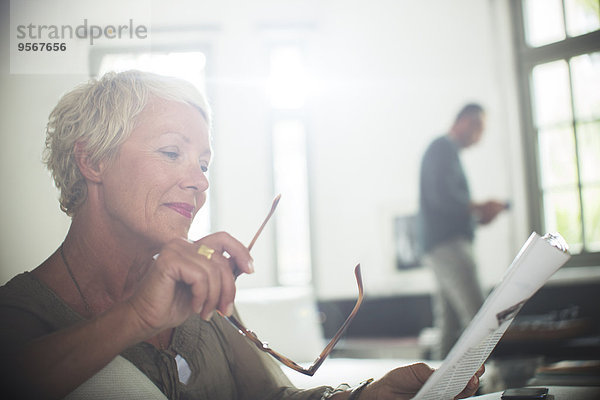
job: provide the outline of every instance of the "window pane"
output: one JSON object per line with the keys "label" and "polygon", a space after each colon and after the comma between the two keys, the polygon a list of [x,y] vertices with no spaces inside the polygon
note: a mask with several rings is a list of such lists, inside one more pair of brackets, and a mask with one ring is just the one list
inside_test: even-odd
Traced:
{"label": "window pane", "polygon": [[599,2],[596,0],[565,0],[565,10],[568,36],[576,36],[591,32],[599,29],[600,25]]}
{"label": "window pane", "polygon": [[582,239],[581,216],[578,190],[574,188],[571,190],[548,192],[544,193],[545,232],[559,232],[566,240],[572,253],[580,253],[582,246]]}
{"label": "window pane", "polygon": [[570,186],[577,185],[577,165],[574,135],[572,129],[568,128],[555,128],[540,131],[538,136],[539,142],[540,175],[542,184],[542,188],[546,189],[554,187],[568,185]]}
{"label": "window pane", "polygon": [[555,42],[565,39],[562,7],[561,0],[523,0],[523,9],[526,41],[529,46],[536,47]]}
{"label": "window pane", "polygon": [[303,107],[306,99],[308,88],[308,78],[303,54],[298,46],[280,46],[272,49],[270,56],[270,73],[268,87],[271,100],[271,106],[276,109],[299,109]]}
{"label": "window pane", "polygon": [[273,131],[273,155],[275,190],[283,196],[275,217],[277,236],[277,263],[279,283],[283,285],[300,285],[309,283],[311,279],[311,272],[308,194],[308,189],[306,159],[306,142],[304,124],[298,120],[285,120],[274,123]]}
{"label": "window pane", "polygon": [[533,100],[534,117],[536,126],[541,127],[565,122],[570,123],[572,119],[570,96],[570,90],[567,63],[563,60],[553,62],[539,65],[535,67],[532,72],[533,94]]}
{"label": "window pane", "polygon": [[588,251],[600,251],[600,185],[592,187],[584,188],[582,192],[584,208],[584,219],[586,246]]}
{"label": "window pane", "polygon": [[204,93],[206,58],[205,53],[194,51],[184,52],[154,53],[128,53],[108,54],[103,57],[100,67],[100,76],[109,71],[123,71],[131,69],[138,69],[159,74],[177,77],[184,79],[195,85],[200,90]]}
{"label": "window pane", "polygon": [[[596,123],[580,124],[577,125],[577,130],[580,170],[581,179],[583,184],[596,184],[600,183],[600,122],[594,122]],[[600,204],[599,202],[598,208],[600,208]]]}
{"label": "window pane", "polygon": [[600,118],[600,52],[574,57],[571,61],[571,69],[573,88],[573,98],[575,106],[575,112],[577,120],[591,120]]}

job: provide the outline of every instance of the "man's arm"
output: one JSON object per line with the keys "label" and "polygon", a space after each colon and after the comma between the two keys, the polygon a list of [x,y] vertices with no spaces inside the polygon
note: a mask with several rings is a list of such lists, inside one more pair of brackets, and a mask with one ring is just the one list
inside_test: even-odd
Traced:
{"label": "man's arm", "polygon": [[471,203],[470,208],[471,212],[475,217],[478,223],[485,225],[493,221],[497,217],[499,213],[508,208],[507,203],[494,200],[490,200],[480,203]]}

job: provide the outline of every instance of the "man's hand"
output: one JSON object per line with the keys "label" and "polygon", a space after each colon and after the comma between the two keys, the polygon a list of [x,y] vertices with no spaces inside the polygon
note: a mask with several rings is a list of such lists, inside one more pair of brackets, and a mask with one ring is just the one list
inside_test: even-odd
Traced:
{"label": "man's hand", "polygon": [[482,203],[473,203],[471,207],[473,213],[477,219],[480,224],[485,225],[493,221],[497,216],[501,212],[507,208],[507,203],[494,200],[489,200]]}

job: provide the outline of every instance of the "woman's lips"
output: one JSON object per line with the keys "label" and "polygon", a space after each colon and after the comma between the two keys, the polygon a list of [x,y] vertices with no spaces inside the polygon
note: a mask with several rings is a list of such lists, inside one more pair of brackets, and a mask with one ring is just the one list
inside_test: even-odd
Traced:
{"label": "woman's lips", "polygon": [[170,208],[187,218],[190,219],[193,217],[193,212],[194,208],[195,207],[190,204],[186,203],[166,203],[165,205]]}

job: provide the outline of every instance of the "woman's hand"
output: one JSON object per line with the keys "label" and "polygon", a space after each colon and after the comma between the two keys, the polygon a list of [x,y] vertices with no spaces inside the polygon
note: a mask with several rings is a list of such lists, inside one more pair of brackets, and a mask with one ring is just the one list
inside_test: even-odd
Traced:
{"label": "woman's hand", "polygon": [[[435,370],[423,363],[418,363],[395,369],[389,372],[380,379],[366,386],[359,396],[361,400],[373,399],[382,400],[407,400],[412,398],[419,390]],[[484,366],[482,366],[469,382],[465,388],[456,398],[457,399],[468,397],[474,395],[479,386],[479,379],[484,372]]]}
{"label": "woman's hand", "polygon": [[[229,316],[232,312],[235,293],[234,269],[247,273],[253,273],[252,259],[246,247],[227,233],[221,232],[207,236],[196,242],[190,242],[184,239],[177,239],[170,242],[163,247],[135,294],[128,301],[136,312],[143,324],[153,334],[168,328],[175,327],[183,322],[193,313],[199,314],[203,319],[209,320],[216,309]],[[215,251],[210,257],[197,252],[202,244]]]}
{"label": "woman's hand", "polygon": [[[209,319],[215,309],[228,314],[235,296],[233,272],[234,267],[246,273],[252,273],[251,257],[244,245],[226,233],[216,233],[193,243],[183,239],[172,240],[162,248],[159,256],[152,263],[132,296],[126,301],[117,303],[108,311],[100,314],[91,320],[82,322],[31,341],[9,360],[4,363],[10,365],[14,375],[9,392],[14,389],[27,398],[62,398],[96,373],[125,349],[166,329],[180,325],[193,313],[199,312],[202,318]],[[216,251],[209,258],[197,252],[202,244]]]}

